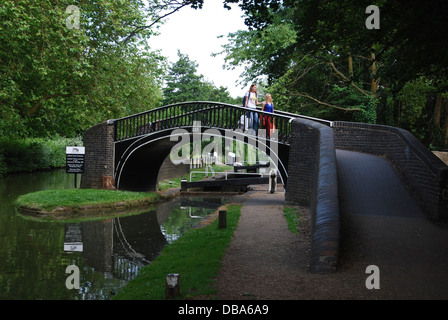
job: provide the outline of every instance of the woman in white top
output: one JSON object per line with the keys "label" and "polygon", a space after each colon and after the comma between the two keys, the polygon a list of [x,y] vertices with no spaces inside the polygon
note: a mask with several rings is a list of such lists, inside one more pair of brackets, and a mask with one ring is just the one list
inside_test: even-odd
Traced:
{"label": "woman in white top", "polygon": [[[256,84],[252,84],[249,90],[245,95],[246,98],[244,107],[250,108],[255,110],[257,105],[262,104],[258,102],[257,90],[257,86]],[[256,134],[258,127],[258,114],[255,112],[248,112],[247,117],[248,115],[249,121],[249,129],[253,128]]]}

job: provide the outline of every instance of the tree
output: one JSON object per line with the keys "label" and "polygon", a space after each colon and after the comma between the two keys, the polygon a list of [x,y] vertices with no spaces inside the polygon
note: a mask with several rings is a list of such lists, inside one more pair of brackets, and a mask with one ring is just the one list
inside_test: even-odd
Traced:
{"label": "tree", "polygon": [[245,69],[240,84],[260,81],[261,77],[267,75],[270,81],[277,78],[283,74],[286,68],[278,65],[282,63],[279,58],[282,50],[287,48],[296,42],[296,32],[290,23],[280,22],[269,26],[262,30],[240,30],[234,33],[230,33],[228,36],[229,43],[224,45],[222,52],[213,54],[215,56],[225,53],[225,60],[227,69],[233,69],[237,66],[244,65]]}
{"label": "tree", "polygon": [[[358,1],[344,0],[340,1],[320,0],[241,0],[240,5],[246,13],[246,21],[249,31],[229,35],[230,43],[225,49],[228,67],[233,63],[248,63],[252,76],[268,76],[277,108],[285,108],[290,111],[318,115],[324,118],[384,123],[394,125],[398,123],[397,115],[407,116],[407,121],[400,122],[404,127],[418,133],[418,137],[428,145],[435,141],[439,129],[447,128],[445,113],[446,73],[448,69],[448,44],[443,39],[443,32],[448,26],[448,8],[442,0],[428,2],[420,0],[410,2],[402,0]],[[412,103],[425,100],[425,106],[404,104],[402,89],[422,87],[413,82],[423,76],[437,88],[429,93],[424,90],[419,92],[424,99],[414,99]],[[269,43],[282,39],[282,32],[277,39],[273,33],[270,42],[262,37],[280,26],[289,28],[293,37],[279,45],[268,47]],[[365,9],[372,4],[378,5],[380,13],[380,29],[368,29],[365,24],[369,16]],[[412,124],[409,120],[416,116],[415,108],[420,109],[422,118]],[[253,55],[249,57],[245,46],[251,46]],[[238,40],[237,35],[244,37]]]}
{"label": "tree", "polygon": [[[305,46],[297,46],[300,40],[300,32],[294,24],[294,11],[289,8],[277,11],[273,15],[274,10],[265,6],[264,10],[267,23],[262,24],[258,22],[253,24],[261,28],[229,34],[230,43],[224,46],[225,59],[229,68],[242,63],[246,63],[245,80],[266,76],[271,87],[269,91],[274,94],[277,102],[277,107],[294,112],[303,112],[317,116],[334,116],[335,114],[332,109],[341,110],[340,114],[349,112],[366,114],[364,100],[368,102],[369,107],[374,106],[372,97],[368,90],[364,90],[352,77],[347,76],[335,65],[340,63],[341,46],[333,45],[313,52]],[[340,94],[345,90],[338,90],[337,86],[348,87],[356,92],[357,97],[351,94],[352,99],[341,99]],[[361,119],[366,119],[370,122],[375,121],[375,112],[369,112],[369,116],[359,117]],[[310,102],[314,108],[308,108]],[[355,117],[351,115],[350,120]]]}
{"label": "tree", "polygon": [[235,103],[235,99],[231,98],[226,88],[222,87],[216,88],[212,83],[205,81],[203,75],[197,75],[197,69],[198,65],[195,61],[191,61],[188,55],[182,54],[179,50],[178,52],[179,60],[172,64],[165,79],[166,85],[163,91],[164,98],[162,104],[167,105],[181,102],[194,101],[211,101],[227,103]]}
{"label": "tree", "polygon": [[[127,115],[154,107],[161,97],[160,80],[163,69],[163,58],[151,51],[144,40],[155,32],[148,28],[134,33],[134,26],[144,23],[147,18],[143,3],[139,0],[114,1],[110,2],[97,0],[83,1],[42,1],[28,0],[20,1],[4,0],[0,9],[0,37],[2,45],[0,49],[0,112],[2,116],[0,123],[0,134],[13,137],[36,136],[44,136],[58,134],[72,136],[105,119]],[[73,13],[65,9],[74,4],[79,13],[79,25],[71,28],[67,20],[72,18]],[[133,31],[134,35],[125,43],[123,42]]]}

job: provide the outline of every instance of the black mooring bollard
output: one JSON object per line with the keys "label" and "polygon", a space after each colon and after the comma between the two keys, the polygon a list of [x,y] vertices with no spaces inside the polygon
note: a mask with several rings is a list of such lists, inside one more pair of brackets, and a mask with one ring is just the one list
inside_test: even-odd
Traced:
{"label": "black mooring bollard", "polygon": [[275,169],[272,169],[270,173],[269,184],[269,193],[275,193],[277,188],[277,173]]}
{"label": "black mooring bollard", "polygon": [[181,179],[181,191],[187,191],[187,185],[186,187],[187,183],[187,180],[185,179]]}
{"label": "black mooring bollard", "polygon": [[223,229],[221,228],[226,228],[226,215],[227,211],[225,210],[219,210],[218,224],[218,228]]}

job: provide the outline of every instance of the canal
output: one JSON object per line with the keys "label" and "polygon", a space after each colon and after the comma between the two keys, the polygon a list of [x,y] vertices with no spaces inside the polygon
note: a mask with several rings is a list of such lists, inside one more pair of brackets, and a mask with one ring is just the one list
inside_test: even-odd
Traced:
{"label": "canal", "polygon": [[[62,170],[12,175],[0,179],[0,299],[74,299],[97,300],[109,299],[130,280],[134,278],[142,267],[148,264],[159,254],[163,247],[179,238],[182,234],[198,224],[203,218],[215,212],[225,199],[219,198],[187,198],[179,197],[159,204],[139,214],[93,221],[73,222],[52,222],[33,219],[19,214],[14,207],[14,202],[19,195],[41,190],[74,188],[74,177]],[[80,289],[67,289],[66,280],[72,274],[66,268],[73,265],[80,269]]]}

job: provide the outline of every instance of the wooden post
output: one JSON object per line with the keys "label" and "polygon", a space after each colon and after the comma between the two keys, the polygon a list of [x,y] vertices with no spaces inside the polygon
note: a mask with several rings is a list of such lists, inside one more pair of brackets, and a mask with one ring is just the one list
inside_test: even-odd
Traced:
{"label": "wooden post", "polygon": [[179,295],[180,291],[179,285],[180,281],[180,275],[178,274],[168,274],[166,277],[166,299],[173,298]]}
{"label": "wooden post", "polygon": [[226,228],[226,210],[219,210],[218,225],[218,227],[219,229]]}

